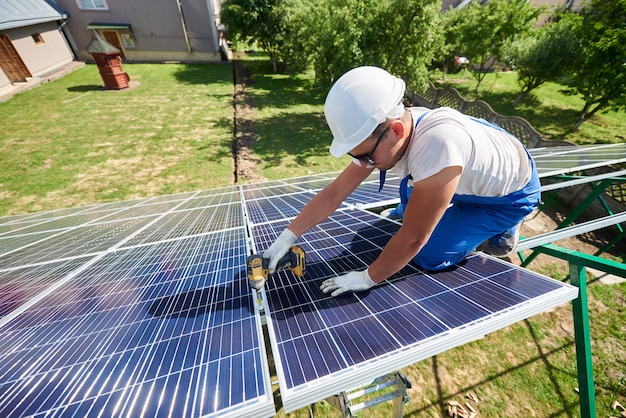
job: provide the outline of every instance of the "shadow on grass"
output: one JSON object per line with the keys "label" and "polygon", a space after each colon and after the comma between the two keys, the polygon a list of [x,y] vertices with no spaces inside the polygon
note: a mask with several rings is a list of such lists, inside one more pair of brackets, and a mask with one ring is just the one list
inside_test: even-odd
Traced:
{"label": "shadow on grass", "polygon": [[97,90],[102,90],[104,86],[100,85],[78,85],[80,86],[76,86],[68,87],[67,90],[71,92],[87,92]]}
{"label": "shadow on grass", "polygon": [[233,72],[231,64],[219,63],[206,63],[204,64],[186,64],[180,65],[180,69],[175,72],[174,76],[178,82],[188,84],[194,84],[233,83]]}
{"label": "shadow on grass", "polygon": [[253,108],[257,140],[254,146],[254,152],[264,163],[268,167],[279,167],[285,159],[295,160],[295,163],[303,167],[309,164],[310,157],[327,157],[331,136],[323,115],[323,105],[326,92],[314,87],[312,79],[302,75],[292,76],[274,73],[267,61],[259,59],[258,54],[252,60],[243,59],[240,63],[249,69],[250,78],[246,90],[246,100]]}

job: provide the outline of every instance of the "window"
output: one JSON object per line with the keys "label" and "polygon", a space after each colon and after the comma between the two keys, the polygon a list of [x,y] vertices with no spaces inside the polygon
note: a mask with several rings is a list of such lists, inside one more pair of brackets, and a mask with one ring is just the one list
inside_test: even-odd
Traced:
{"label": "window", "polygon": [[108,10],[108,6],[106,2],[106,0],[77,0],[78,5],[80,9],[87,10]]}
{"label": "window", "polygon": [[37,46],[38,45],[44,44],[44,42],[43,38],[40,33],[33,33],[31,36]]}
{"label": "window", "polygon": [[120,36],[123,44],[125,48],[130,49],[134,49],[135,47],[134,41],[131,35],[129,34],[121,34]]}

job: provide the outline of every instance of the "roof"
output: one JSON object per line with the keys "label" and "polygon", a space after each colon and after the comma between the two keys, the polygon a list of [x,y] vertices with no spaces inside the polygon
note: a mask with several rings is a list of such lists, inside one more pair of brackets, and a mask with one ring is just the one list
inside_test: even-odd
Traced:
{"label": "roof", "polygon": [[86,52],[92,54],[96,53],[103,54],[118,53],[121,51],[103,39],[102,38],[97,31],[94,31],[92,40],[86,48]]}
{"label": "roof", "polygon": [[34,25],[37,24],[66,19],[67,15],[62,11],[58,9],[53,5],[45,0],[2,0],[0,3],[0,30],[5,30]]}

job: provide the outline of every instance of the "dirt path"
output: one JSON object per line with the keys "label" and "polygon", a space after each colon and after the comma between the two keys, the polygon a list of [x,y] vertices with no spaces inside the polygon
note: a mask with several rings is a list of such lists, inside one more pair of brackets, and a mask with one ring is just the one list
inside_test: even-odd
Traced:
{"label": "dirt path", "polygon": [[253,113],[253,101],[247,93],[247,86],[255,83],[252,78],[250,69],[243,65],[243,62],[239,59],[241,52],[237,52],[233,61],[235,82],[233,98],[234,100],[234,118],[233,159],[234,163],[233,172],[233,184],[262,181],[267,179],[260,175],[256,167],[261,160],[250,152],[253,148],[258,138],[255,125]]}

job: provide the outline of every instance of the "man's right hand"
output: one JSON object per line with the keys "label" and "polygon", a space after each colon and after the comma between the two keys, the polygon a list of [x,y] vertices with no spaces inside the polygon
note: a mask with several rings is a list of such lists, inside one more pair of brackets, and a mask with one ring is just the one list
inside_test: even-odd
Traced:
{"label": "man's right hand", "polygon": [[285,229],[279,236],[275,242],[263,253],[263,258],[268,258],[270,261],[268,266],[268,270],[270,274],[274,273],[278,262],[282,257],[286,255],[289,250],[293,245],[297,238],[289,229]]}

